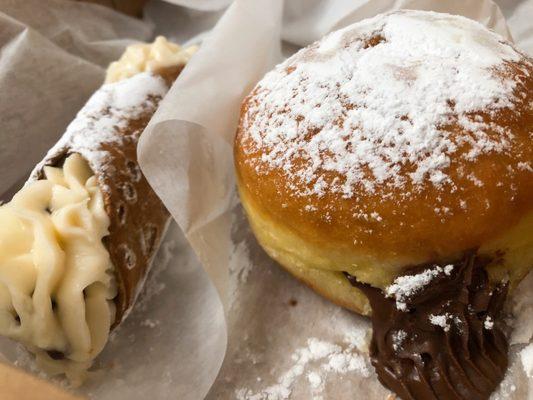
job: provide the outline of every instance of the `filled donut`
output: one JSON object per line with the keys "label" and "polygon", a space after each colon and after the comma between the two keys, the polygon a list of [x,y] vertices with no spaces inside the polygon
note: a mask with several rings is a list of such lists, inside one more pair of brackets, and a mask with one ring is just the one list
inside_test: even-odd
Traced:
{"label": "filled donut", "polygon": [[[337,304],[373,318],[374,328],[371,356],[381,381],[404,399],[486,399],[501,380],[507,363],[505,335],[497,319],[506,295],[533,267],[533,60],[503,38],[468,18],[430,12],[401,11],[369,19],[332,33],[287,59],[264,77],[243,102],[234,150],[239,195],[256,237],[267,253],[295,276]],[[443,351],[457,341],[462,349],[476,347],[468,361],[455,363],[456,355]]]}

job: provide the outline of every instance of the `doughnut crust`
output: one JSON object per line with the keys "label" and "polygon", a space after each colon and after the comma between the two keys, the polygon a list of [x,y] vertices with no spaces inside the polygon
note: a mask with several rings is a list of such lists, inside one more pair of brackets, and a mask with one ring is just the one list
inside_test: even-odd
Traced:
{"label": "doughnut crust", "polygon": [[285,268],[331,300],[360,313],[370,312],[365,297],[342,279],[342,270],[375,287],[383,288],[408,267],[424,263],[452,261],[473,249],[494,259],[488,268],[493,280],[510,279],[512,285],[518,282],[533,266],[533,178],[532,170],[533,94],[533,62],[504,39],[475,22],[462,17],[427,12],[405,11],[375,17],[333,33],[290,57],[263,78],[243,103],[234,150],[239,193],[255,234],[265,250]]}

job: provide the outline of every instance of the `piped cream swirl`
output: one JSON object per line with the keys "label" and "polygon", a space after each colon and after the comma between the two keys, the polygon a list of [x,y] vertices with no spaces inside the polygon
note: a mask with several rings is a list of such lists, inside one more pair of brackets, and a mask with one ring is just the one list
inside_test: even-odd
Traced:
{"label": "piped cream swirl", "polygon": [[113,300],[117,292],[113,274],[113,266],[102,240],[108,233],[109,218],[105,211],[103,197],[96,180],[86,161],[79,154],[73,154],[66,159],[62,168],[44,167],[45,179],[29,183],[16,194],[11,202],[0,207],[0,334],[21,342],[35,354],[38,362],[50,374],[65,373],[73,383],[83,381],[83,374],[103,348],[107,340],[115,311]]}
{"label": "piped cream swirl", "polygon": [[106,83],[116,82],[130,77],[142,72],[158,72],[165,68],[180,65],[186,64],[198,48],[197,46],[183,47],[177,44],[170,42],[163,36],[158,36],[153,43],[141,43],[130,45],[118,61],[112,62],[107,69],[106,79]]}

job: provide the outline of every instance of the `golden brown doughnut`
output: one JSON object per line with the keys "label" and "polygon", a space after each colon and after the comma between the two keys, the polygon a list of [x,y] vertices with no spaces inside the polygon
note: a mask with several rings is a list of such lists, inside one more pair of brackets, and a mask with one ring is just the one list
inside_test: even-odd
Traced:
{"label": "golden brown doughnut", "polygon": [[533,65],[531,59],[501,37],[473,21],[456,16],[426,12],[405,11],[372,18],[329,35],[292,56],[263,78],[243,103],[234,148],[235,164],[240,195],[256,237],[268,254],[297,277],[327,298],[359,313],[370,313],[366,297],[354,290],[341,273],[345,271],[364,282],[383,289],[410,266],[455,260],[470,250],[492,257],[488,268],[492,280],[510,279],[512,287],[533,267],[533,149],[531,141],[533,128]]}

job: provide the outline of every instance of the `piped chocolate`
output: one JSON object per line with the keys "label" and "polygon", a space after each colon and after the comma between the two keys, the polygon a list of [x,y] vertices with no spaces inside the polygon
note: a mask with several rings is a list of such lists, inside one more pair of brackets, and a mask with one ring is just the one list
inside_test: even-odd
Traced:
{"label": "piped chocolate", "polygon": [[501,317],[503,305],[507,295],[508,285],[504,283],[491,287],[485,267],[486,261],[471,252],[458,262],[444,265],[428,264],[412,268],[384,291],[357,281],[355,277],[345,273],[351,284],[363,291],[370,301],[372,312],[373,335],[370,350],[371,359],[381,383],[405,400],[487,400],[503,379],[508,363],[508,344],[504,331],[505,327]]}

